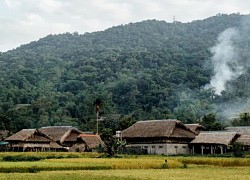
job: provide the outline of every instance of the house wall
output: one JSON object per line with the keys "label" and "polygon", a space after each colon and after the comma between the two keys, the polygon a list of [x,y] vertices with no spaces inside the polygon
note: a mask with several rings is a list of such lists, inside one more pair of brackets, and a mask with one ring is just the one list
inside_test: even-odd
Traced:
{"label": "house wall", "polygon": [[163,143],[165,144],[134,144],[131,146],[140,147],[142,149],[147,149],[147,153],[150,154],[162,154],[166,155],[177,154],[190,154],[190,149],[188,145],[189,144],[167,144]]}

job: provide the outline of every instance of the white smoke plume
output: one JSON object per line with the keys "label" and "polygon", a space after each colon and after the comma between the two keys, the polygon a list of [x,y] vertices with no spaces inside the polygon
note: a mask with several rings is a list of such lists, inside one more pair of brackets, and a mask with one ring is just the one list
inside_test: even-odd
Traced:
{"label": "white smoke plume", "polygon": [[239,37],[239,32],[237,29],[233,28],[229,28],[220,34],[217,40],[218,41],[217,45],[211,48],[211,51],[213,55],[212,60],[212,62],[214,66],[214,75],[211,80],[210,84],[214,89],[216,94],[220,95],[222,91],[226,89],[226,83],[237,78],[238,77],[243,73],[243,67],[238,64],[239,57],[238,54],[237,49],[234,45],[234,44],[237,40]]}

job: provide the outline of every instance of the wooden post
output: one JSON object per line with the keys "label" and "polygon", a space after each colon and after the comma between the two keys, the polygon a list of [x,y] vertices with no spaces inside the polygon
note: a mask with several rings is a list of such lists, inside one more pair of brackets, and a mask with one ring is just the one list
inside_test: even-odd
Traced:
{"label": "wooden post", "polygon": [[221,154],[223,154],[223,146],[221,145],[220,144]]}
{"label": "wooden post", "polygon": [[192,147],[192,154],[194,154],[194,144]]}
{"label": "wooden post", "polygon": [[201,153],[203,156],[203,148],[204,148],[202,144],[201,146]]}
{"label": "wooden post", "polygon": [[213,145],[211,145],[211,154],[213,154]]}

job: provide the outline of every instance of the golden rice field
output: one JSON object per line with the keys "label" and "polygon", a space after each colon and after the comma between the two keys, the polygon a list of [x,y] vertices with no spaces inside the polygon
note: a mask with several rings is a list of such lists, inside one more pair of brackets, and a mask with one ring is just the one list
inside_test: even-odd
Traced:
{"label": "golden rice field", "polygon": [[[201,157],[180,157],[152,156],[125,156],[121,158],[98,158],[100,155],[93,153],[54,153],[56,154],[48,153],[0,153],[0,179],[30,179],[34,180],[39,179],[100,179],[115,179],[119,180],[132,179],[199,179],[235,179],[246,180],[250,179],[250,158],[243,158]],[[32,156],[49,157],[49,159],[45,158],[38,161],[33,161],[31,162],[27,161],[13,162],[3,161],[3,157],[8,155],[9,156]]]}

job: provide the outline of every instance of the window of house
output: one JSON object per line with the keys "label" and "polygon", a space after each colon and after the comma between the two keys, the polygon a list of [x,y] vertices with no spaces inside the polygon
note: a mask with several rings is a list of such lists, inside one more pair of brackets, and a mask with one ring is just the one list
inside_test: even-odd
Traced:
{"label": "window of house", "polygon": [[155,148],[155,146],[152,146],[152,148]]}
{"label": "window of house", "polygon": [[186,146],[183,146],[183,149],[186,149]]}
{"label": "window of house", "polygon": [[159,146],[159,148],[163,148],[163,146]]}
{"label": "window of house", "polygon": [[148,148],[148,146],[144,146],[144,148]]}
{"label": "window of house", "polygon": [[175,146],[175,148],[178,148],[178,146]]}

